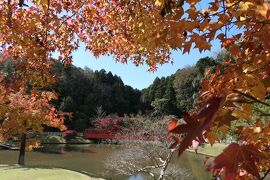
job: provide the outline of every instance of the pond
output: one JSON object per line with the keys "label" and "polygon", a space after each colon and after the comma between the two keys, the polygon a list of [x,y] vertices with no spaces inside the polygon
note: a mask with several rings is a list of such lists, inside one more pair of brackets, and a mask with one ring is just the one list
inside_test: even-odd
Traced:
{"label": "pond", "polygon": [[[118,151],[123,150],[123,146],[119,145],[101,145],[89,144],[87,145],[46,145],[38,151],[30,152],[26,152],[26,160],[25,158],[26,165],[33,166],[41,166],[60,167],[81,172],[84,172],[90,175],[101,177],[108,179],[122,180],[126,179],[133,180],[138,180],[147,179],[140,175],[135,176],[131,176],[119,175],[115,171],[106,169],[105,167],[105,163],[108,157],[109,157],[114,153]],[[185,152],[180,158],[175,157],[172,163],[174,163],[179,171],[185,172],[185,178],[179,177],[179,179],[197,179],[204,180],[211,179],[210,173],[205,170],[205,166],[203,164],[204,156],[194,154],[194,153]],[[16,164],[19,151],[0,150],[0,164]]]}

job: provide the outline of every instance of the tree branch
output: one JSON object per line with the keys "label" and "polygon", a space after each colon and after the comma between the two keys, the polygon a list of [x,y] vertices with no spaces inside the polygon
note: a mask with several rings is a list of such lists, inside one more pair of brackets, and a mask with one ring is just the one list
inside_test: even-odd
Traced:
{"label": "tree branch", "polygon": [[242,95],[247,98],[251,100],[253,100],[253,102],[259,103],[264,105],[270,107],[270,104],[267,103],[260,100],[255,97],[254,97],[251,95],[245,93],[238,90],[233,90],[233,92],[240,93],[238,94]]}
{"label": "tree branch", "polygon": [[170,149],[170,152],[167,157],[165,161],[162,166],[162,168],[160,172],[160,176],[159,176],[158,180],[163,180],[165,175],[165,172],[170,162],[174,152],[177,148],[173,148],[175,149]]}

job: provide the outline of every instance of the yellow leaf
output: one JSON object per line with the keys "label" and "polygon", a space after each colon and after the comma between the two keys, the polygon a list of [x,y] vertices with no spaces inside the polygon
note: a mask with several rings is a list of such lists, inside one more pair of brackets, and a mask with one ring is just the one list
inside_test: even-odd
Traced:
{"label": "yellow leaf", "polygon": [[207,135],[207,139],[210,144],[212,145],[219,139],[217,135],[215,133],[211,132],[210,131]]}
{"label": "yellow leaf", "polygon": [[155,3],[155,5],[162,6],[164,5],[164,0],[156,0]]}
{"label": "yellow leaf", "polygon": [[248,104],[244,104],[244,106],[243,104],[241,108],[243,109],[237,109],[232,112],[232,116],[233,116],[239,119],[243,119],[250,120],[252,112],[252,106]]}
{"label": "yellow leaf", "polygon": [[256,6],[256,13],[257,13],[265,17],[266,17],[269,10],[269,2],[267,3],[262,3],[264,4],[260,6]]}
{"label": "yellow leaf", "polygon": [[246,17],[240,16],[240,21],[245,21],[246,19]]}
{"label": "yellow leaf", "polygon": [[250,9],[250,8],[254,6],[254,3],[250,2],[243,2],[243,1],[239,3],[239,10],[242,11],[246,11]]}

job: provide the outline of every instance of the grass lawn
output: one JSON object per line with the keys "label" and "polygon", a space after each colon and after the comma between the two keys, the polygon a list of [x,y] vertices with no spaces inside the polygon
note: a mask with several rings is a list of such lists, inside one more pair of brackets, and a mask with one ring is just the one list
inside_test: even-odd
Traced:
{"label": "grass lawn", "polygon": [[[226,146],[226,145],[221,143],[217,143],[212,146],[208,144],[203,145],[199,147],[198,146],[198,151],[196,151],[200,154],[202,154],[210,156],[216,156],[220,154]],[[196,152],[192,149],[188,149],[187,151],[192,152]]]}
{"label": "grass lawn", "polygon": [[7,180],[103,180],[99,178],[93,178],[83,174],[74,171],[58,168],[32,167],[13,165],[14,166],[5,165],[1,165],[0,168],[0,179]]}

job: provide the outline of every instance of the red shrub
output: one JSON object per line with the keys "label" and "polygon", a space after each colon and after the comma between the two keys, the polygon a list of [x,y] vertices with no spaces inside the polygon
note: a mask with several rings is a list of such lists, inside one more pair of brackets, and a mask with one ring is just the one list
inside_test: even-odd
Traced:
{"label": "red shrub", "polygon": [[96,120],[94,123],[95,128],[101,129],[109,131],[117,131],[121,129],[122,128],[120,124],[121,124],[122,120],[122,118],[116,115],[109,115],[105,117],[100,119]]}

